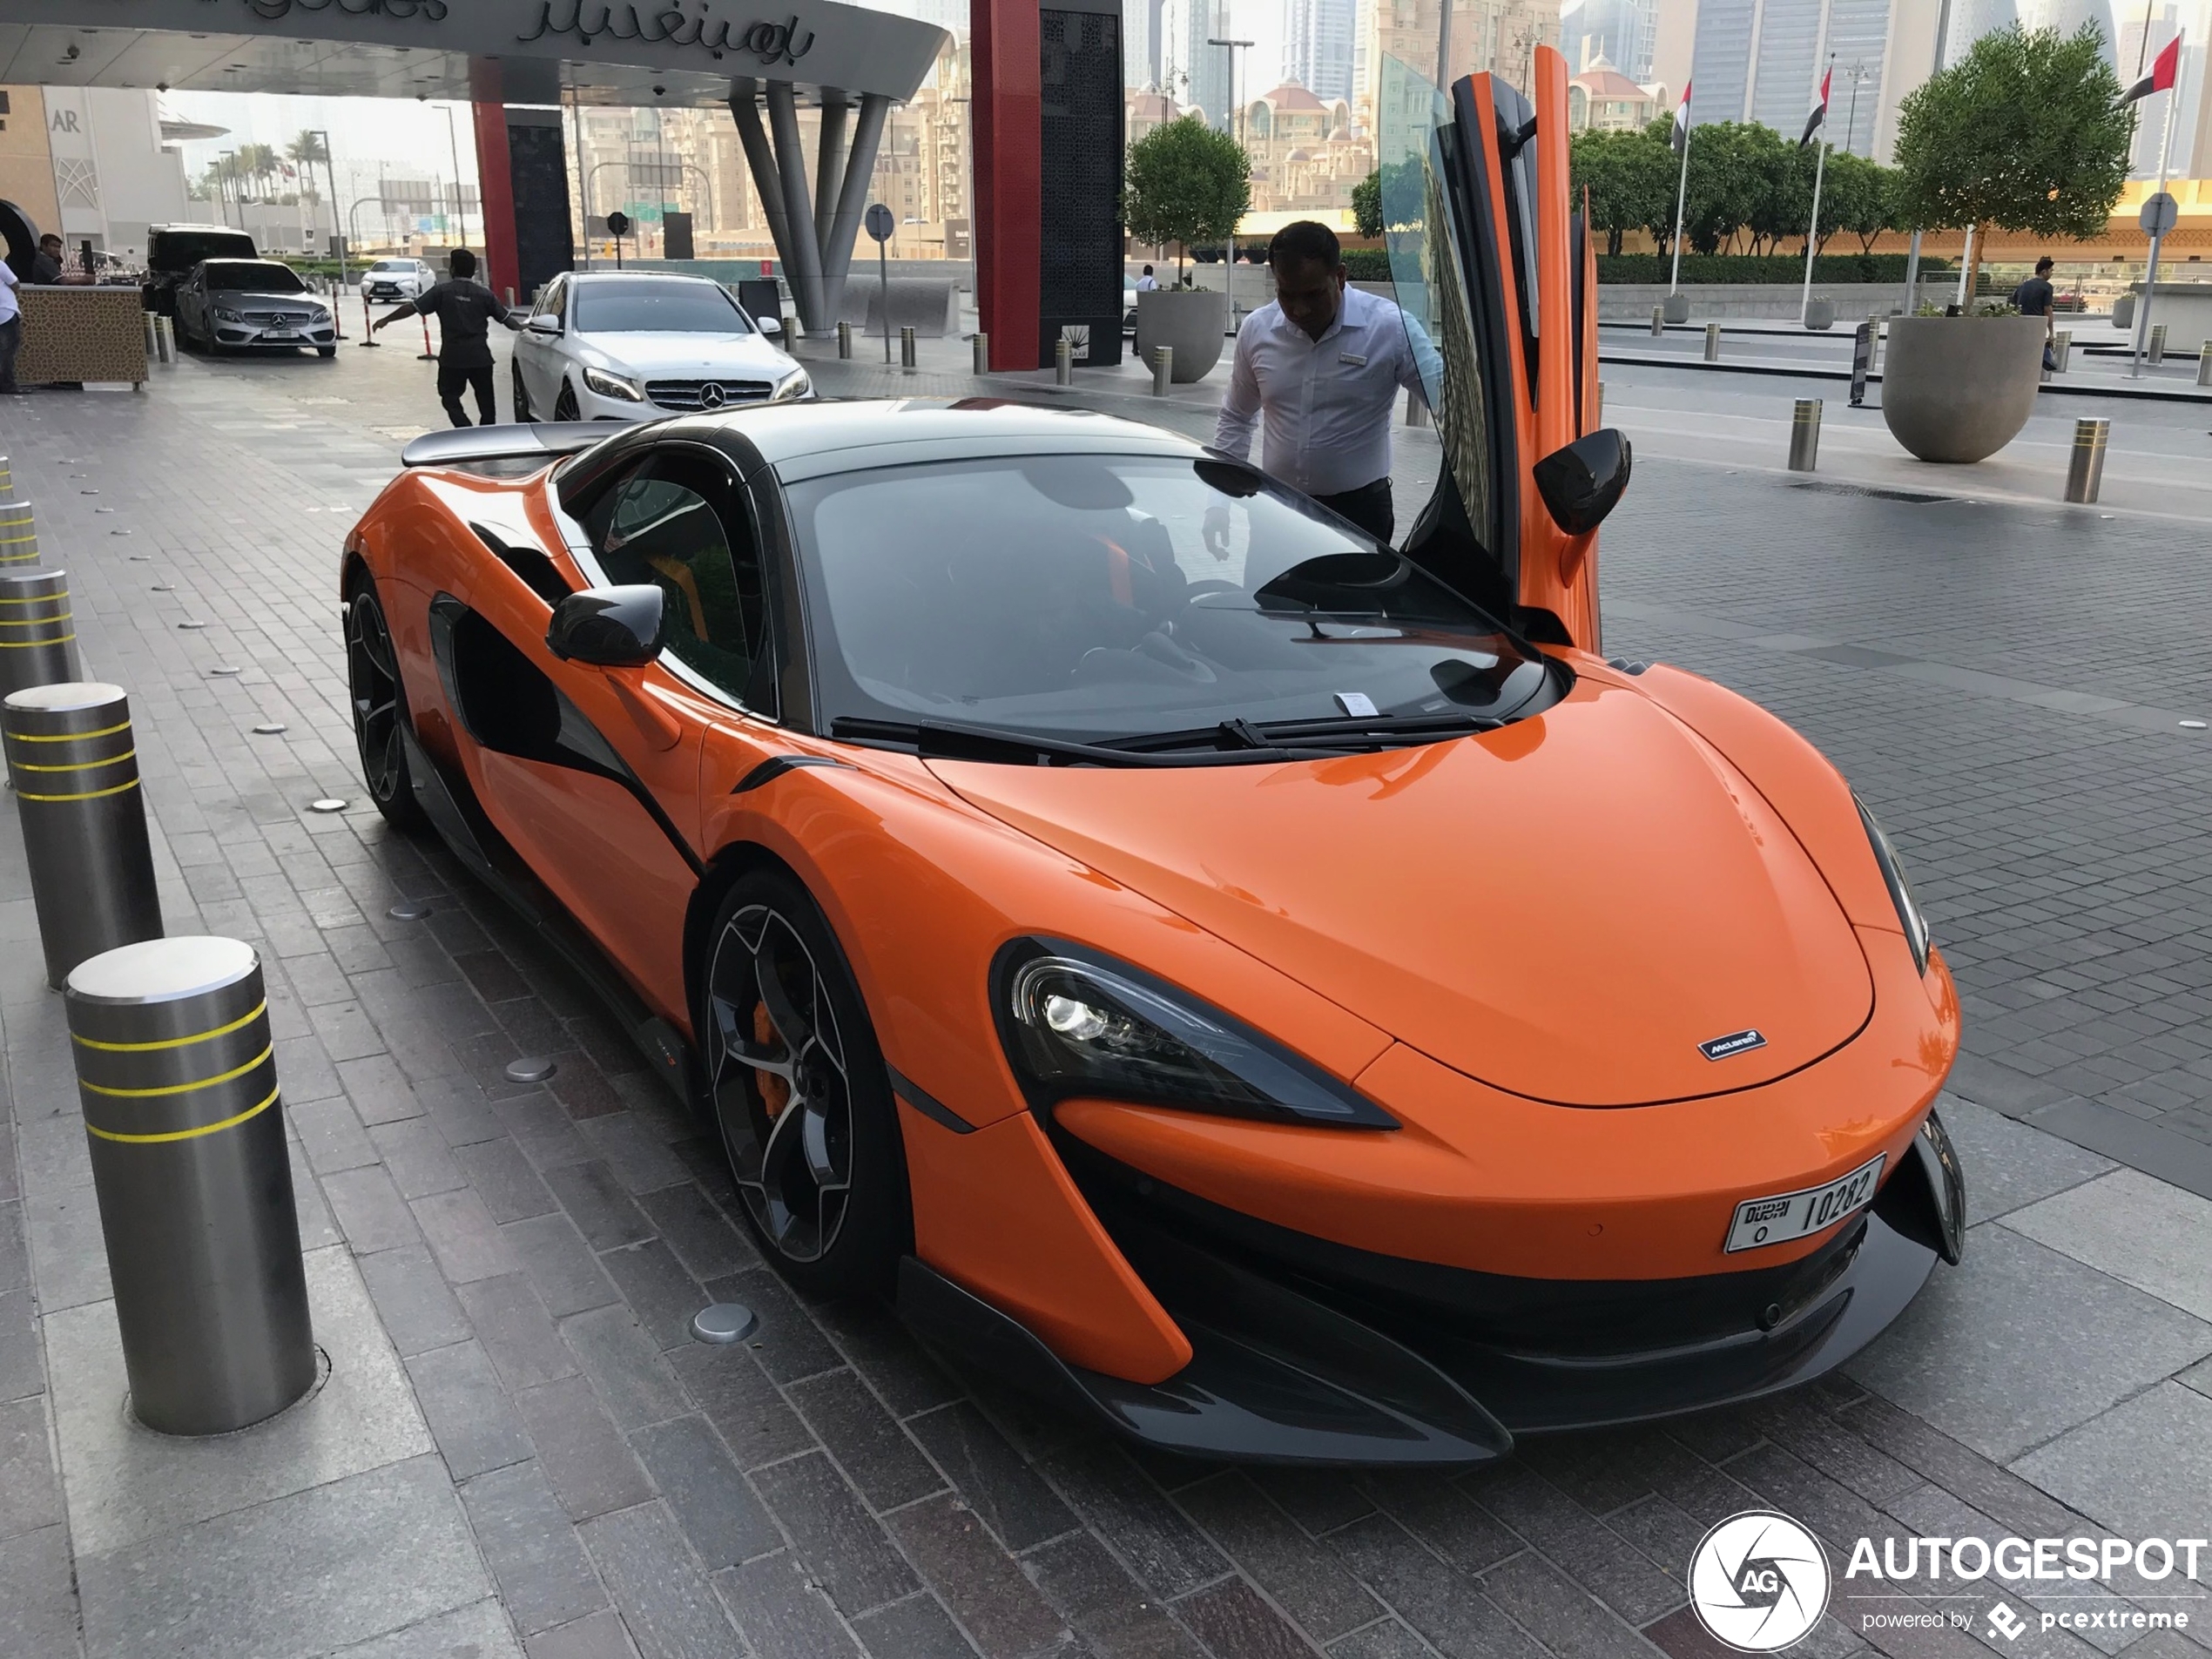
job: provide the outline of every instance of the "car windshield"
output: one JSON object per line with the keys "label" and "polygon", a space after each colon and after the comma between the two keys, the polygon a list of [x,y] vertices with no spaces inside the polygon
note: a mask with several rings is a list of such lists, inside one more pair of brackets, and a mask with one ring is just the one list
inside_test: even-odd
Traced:
{"label": "car windshield", "polygon": [[750,333],[750,324],[720,287],[710,281],[647,280],[578,283],[574,300],[574,326],[581,333],[632,333],[645,332],[738,334]]}
{"label": "car windshield", "polygon": [[209,262],[206,268],[205,287],[210,291],[283,293],[305,293],[305,283],[288,267],[278,263]]}
{"label": "car windshield", "polygon": [[1429,721],[1507,717],[1543,694],[1550,676],[1486,614],[1398,554],[1245,468],[1211,459],[1100,454],[1036,455],[888,468],[800,481],[787,490],[802,549],[825,710],[833,719],[980,726],[1066,742],[1103,744],[1235,722],[1306,722],[1359,716]]}
{"label": "car windshield", "polygon": [[372,273],[402,274],[412,274],[415,268],[411,261],[381,260],[371,267]]}
{"label": "car windshield", "polygon": [[152,253],[160,267],[170,270],[186,270],[203,260],[226,257],[253,259],[258,254],[251,237],[242,233],[211,231],[207,232],[157,232]]}

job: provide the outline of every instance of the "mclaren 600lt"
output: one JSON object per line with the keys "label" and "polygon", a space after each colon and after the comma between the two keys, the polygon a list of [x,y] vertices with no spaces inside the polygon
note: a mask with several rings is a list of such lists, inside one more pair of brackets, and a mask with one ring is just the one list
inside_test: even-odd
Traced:
{"label": "mclaren 600lt", "polygon": [[1892,1320],[1961,1242],[1963,1184],[1932,1105],[1958,1047],[1958,1000],[1887,840],[1837,772],[1777,718],[1689,673],[1607,658],[1599,642],[1595,528],[1628,482],[1628,445],[1597,423],[1593,259],[1567,186],[1565,64],[1541,50],[1534,106],[1487,76],[1460,82],[1398,172],[1401,302],[1421,323],[1445,470],[1399,552],[1244,464],[1160,429],[1087,413],[985,400],[822,402],[688,416],[622,429],[500,427],[428,437],[348,538],[342,571],[353,701],[369,791],[396,823],[432,826],[615,1003],[663,1076],[717,1126],[759,1248],[803,1291],[890,1291],[917,1332],[1153,1446],[1213,1457],[1341,1462],[1481,1462],[1528,1433],[1664,1416],[1787,1388],[1842,1363]]}

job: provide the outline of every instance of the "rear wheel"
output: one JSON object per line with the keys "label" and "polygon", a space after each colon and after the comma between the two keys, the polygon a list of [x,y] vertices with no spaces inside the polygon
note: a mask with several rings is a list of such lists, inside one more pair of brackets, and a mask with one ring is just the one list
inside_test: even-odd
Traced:
{"label": "rear wheel", "polygon": [[721,907],[706,948],[697,1025],[712,1107],[747,1222],[766,1257],[792,1282],[809,1293],[833,1296],[886,1288],[912,1242],[906,1161],[886,1067],[854,978],[818,907],[799,883],[779,872],[763,870],[741,877]]}
{"label": "rear wheel", "polygon": [[528,423],[533,419],[523,375],[518,364],[510,363],[514,417],[516,423]]}
{"label": "rear wheel", "polygon": [[580,408],[571,383],[564,378],[554,407],[553,418],[557,421],[573,421],[580,420]]}
{"label": "rear wheel", "polygon": [[364,783],[379,811],[397,827],[411,831],[428,823],[413,790],[402,734],[408,718],[395,647],[372,578],[363,574],[347,608],[346,627],[350,701]]}

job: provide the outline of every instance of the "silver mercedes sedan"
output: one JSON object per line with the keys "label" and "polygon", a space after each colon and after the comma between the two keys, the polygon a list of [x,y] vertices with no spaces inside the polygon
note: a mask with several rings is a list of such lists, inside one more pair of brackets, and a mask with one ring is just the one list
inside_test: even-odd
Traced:
{"label": "silver mercedes sedan", "polygon": [[180,341],[214,352],[266,348],[314,348],[326,359],[335,355],[336,338],[333,311],[288,266],[275,260],[209,260],[197,266],[175,289],[176,322]]}

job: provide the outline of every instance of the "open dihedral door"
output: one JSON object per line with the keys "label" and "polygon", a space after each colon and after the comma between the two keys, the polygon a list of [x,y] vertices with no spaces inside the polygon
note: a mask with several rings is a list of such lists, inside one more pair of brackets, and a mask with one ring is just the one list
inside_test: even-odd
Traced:
{"label": "open dihedral door", "polygon": [[1570,211],[1567,66],[1559,51],[1539,46],[1532,62],[1534,104],[1501,78],[1482,72],[1456,81],[1446,94],[1393,57],[1384,61],[1379,115],[1385,226],[1397,298],[1416,341],[1444,456],[1442,476],[1404,544],[1406,553],[1539,641],[1600,650],[1595,526],[1626,483],[1628,446],[1615,433],[1599,432],[1595,257],[1582,212]]}

